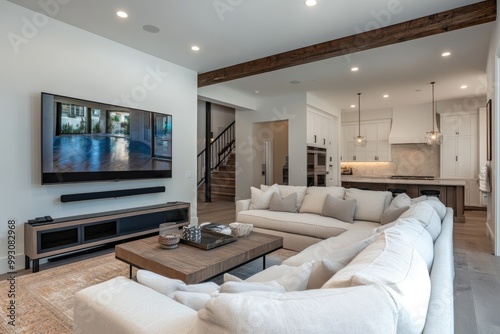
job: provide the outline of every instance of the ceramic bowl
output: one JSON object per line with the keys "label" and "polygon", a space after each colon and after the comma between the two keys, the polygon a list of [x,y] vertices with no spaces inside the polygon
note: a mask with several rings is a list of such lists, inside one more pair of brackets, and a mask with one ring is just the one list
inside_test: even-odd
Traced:
{"label": "ceramic bowl", "polygon": [[232,233],[232,235],[239,237],[241,237],[248,236],[252,230],[253,226],[253,224],[249,224],[243,223],[236,222],[228,224],[230,226]]}
{"label": "ceramic bowl", "polygon": [[178,234],[162,234],[164,235],[159,235],[158,241],[161,247],[165,249],[173,249],[178,247],[178,244],[180,240],[180,235]]}

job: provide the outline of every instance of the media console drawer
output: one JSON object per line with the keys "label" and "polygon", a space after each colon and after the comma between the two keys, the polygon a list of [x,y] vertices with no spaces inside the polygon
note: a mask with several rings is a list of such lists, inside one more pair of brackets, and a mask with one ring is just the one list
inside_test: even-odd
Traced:
{"label": "media console drawer", "polygon": [[25,241],[26,269],[30,268],[31,261],[33,261],[33,272],[37,272],[39,268],[39,259],[92,247],[136,237],[144,236],[158,232],[160,224],[173,223],[173,228],[177,227],[179,229],[189,224],[190,218],[190,203],[175,202],[166,204],[92,214],[71,217],[59,218],[47,224],[34,224],[24,223]]}

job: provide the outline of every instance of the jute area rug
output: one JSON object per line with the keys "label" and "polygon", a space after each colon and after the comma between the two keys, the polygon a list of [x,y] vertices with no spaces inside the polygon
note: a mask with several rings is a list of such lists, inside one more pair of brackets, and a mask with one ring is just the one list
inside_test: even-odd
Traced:
{"label": "jute area rug", "polygon": [[[7,308],[11,300],[8,293],[11,284],[7,281],[0,282],[0,333],[25,334],[72,334],[73,306],[73,299],[76,292],[84,288],[110,279],[117,276],[129,276],[129,266],[113,257],[115,253],[111,253],[42,271],[33,274],[17,277],[15,283],[15,327],[8,324],[9,320]],[[252,275],[262,269],[262,259],[258,259],[230,272],[243,279]],[[278,264],[296,252],[282,249],[271,254],[266,257],[266,267]],[[220,276],[212,280],[218,284],[222,284],[222,277]]]}

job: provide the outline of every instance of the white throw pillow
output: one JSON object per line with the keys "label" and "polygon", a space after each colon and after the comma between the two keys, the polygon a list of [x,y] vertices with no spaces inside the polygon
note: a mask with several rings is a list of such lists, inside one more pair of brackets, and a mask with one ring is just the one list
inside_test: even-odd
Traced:
{"label": "white throw pillow", "polygon": [[203,308],[206,302],[211,298],[210,294],[195,292],[178,291],[173,294],[173,299],[178,302],[189,307],[194,310],[197,311]]}
{"label": "white throw pillow", "polygon": [[298,267],[283,265],[278,265],[270,267],[252,276],[245,280],[247,282],[268,282],[273,281],[277,282],[284,287],[286,291],[301,291],[307,289],[308,282],[313,266],[313,262],[308,262]]}
{"label": "white throw pillow", "polygon": [[186,284],[180,280],[168,278],[146,270],[138,270],[136,276],[139,283],[144,285],[150,288],[171,298],[173,298],[175,291],[186,291],[187,289]]}
{"label": "white throw pillow", "polygon": [[173,279],[145,270],[141,269],[137,271],[137,281],[142,284],[150,288],[171,298],[175,297],[174,296],[175,292],[179,291],[196,292],[210,294],[218,290],[219,286],[215,283],[211,282],[207,282],[203,283],[186,285],[183,281],[177,279]]}
{"label": "white throw pillow", "polygon": [[363,190],[352,188],[345,189],[345,199],[357,199],[355,214],[354,212],[354,219],[357,220],[379,222],[381,221],[381,217],[383,213],[390,204],[392,197],[392,193],[387,191],[375,191]]}
{"label": "white throw pillow", "polygon": [[275,192],[279,192],[277,185],[273,185],[265,191],[259,189],[251,186],[251,202],[249,208],[251,210],[265,210],[269,209],[270,204],[272,197]]}
{"label": "white throw pillow", "polygon": [[301,213],[314,213],[320,215],[322,214],[324,203],[327,195],[329,194],[334,197],[341,199],[344,199],[345,188],[341,187],[331,186],[333,187],[308,187],[302,204],[299,211]]}
{"label": "white throw pillow", "polygon": [[314,289],[318,289],[322,287],[332,276],[345,267],[345,265],[339,262],[332,261],[327,259],[324,259],[320,261],[314,261],[311,273],[307,285],[307,290]]}
{"label": "white throw pillow", "polygon": [[219,293],[239,293],[253,291],[257,291],[280,292],[286,292],[285,288],[282,285],[275,281],[265,282],[250,282],[244,281],[238,282],[234,281],[230,281],[222,284],[219,289]]}

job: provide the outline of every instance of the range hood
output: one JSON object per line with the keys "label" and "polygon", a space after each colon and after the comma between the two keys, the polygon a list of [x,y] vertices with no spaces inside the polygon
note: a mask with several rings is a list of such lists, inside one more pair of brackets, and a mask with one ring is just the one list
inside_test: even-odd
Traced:
{"label": "range hood", "polygon": [[[393,108],[392,123],[391,130],[389,136],[389,144],[414,144],[427,143],[426,136],[426,132],[431,131],[433,126],[432,117],[432,106],[429,102],[428,104],[422,104],[413,106]],[[436,130],[439,131],[439,130],[436,126]]]}

